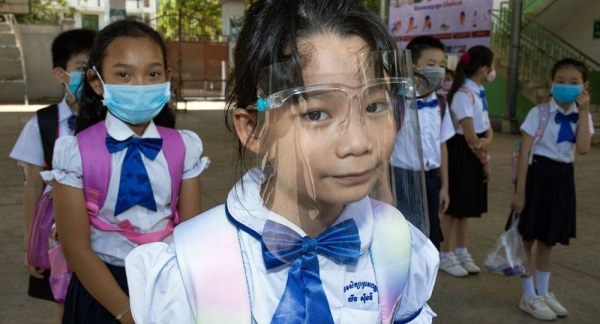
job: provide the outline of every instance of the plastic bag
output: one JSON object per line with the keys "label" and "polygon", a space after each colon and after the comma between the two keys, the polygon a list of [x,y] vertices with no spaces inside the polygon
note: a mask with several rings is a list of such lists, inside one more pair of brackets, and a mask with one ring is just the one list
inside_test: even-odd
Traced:
{"label": "plastic bag", "polygon": [[518,221],[513,212],[511,223],[511,228],[507,231],[501,234],[492,250],[488,254],[484,266],[488,271],[494,274],[509,276],[527,274],[527,261],[525,252],[520,235],[518,231]]}

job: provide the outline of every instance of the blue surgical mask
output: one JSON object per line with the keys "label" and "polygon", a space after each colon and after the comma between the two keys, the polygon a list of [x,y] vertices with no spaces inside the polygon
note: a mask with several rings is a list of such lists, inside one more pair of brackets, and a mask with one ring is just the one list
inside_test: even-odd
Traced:
{"label": "blue surgical mask", "polygon": [[105,84],[95,66],[93,68],[99,77],[104,89],[103,99],[103,103],[114,116],[125,122],[135,125],[147,122],[151,120],[158,115],[163,108],[165,104],[171,100],[170,82],[151,85],[123,85]]}
{"label": "blue surgical mask", "polygon": [[82,101],[81,100],[83,95],[83,87],[82,83],[83,77],[83,72],[81,71],[71,71],[70,73],[63,70],[70,78],[70,80],[69,85],[65,84],[67,90],[74,98],[78,103]]}
{"label": "blue surgical mask", "polygon": [[552,95],[556,101],[562,104],[569,104],[575,101],[576,99],[583,90],[583,85],[577,85],[565,84],[553,83],[551,90]]}

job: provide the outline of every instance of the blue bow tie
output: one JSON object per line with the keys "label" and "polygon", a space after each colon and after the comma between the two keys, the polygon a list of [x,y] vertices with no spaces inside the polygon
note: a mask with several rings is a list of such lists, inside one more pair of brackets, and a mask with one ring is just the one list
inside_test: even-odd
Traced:
{"label": "blue bow tie", "polygon": [[68,126],[71,131],[73,131],[75,130],[76,122],[76,115],[71,115],[68,119]]}
{"label": "blue bow tie", "polygon": [[479,94],[481,101],[482,99],[483,111],[488,111],[488,108],[486,96],[485,89],[481,89]]}
{"label": "blue bow tie", "polygon": [[434,99],[430,101],[425,101],[417,100],[417,105],[418,109],[427,108],[433,108],[438,106],[438,100],[436,99]]}
{"label": "blue bow tie", "polygon": [[262,236],[262,247],[264,260],[267,270],[285,264],[291,264],[285,289],[271,322],[273,324],[292,323],[296,324],[307,323],[334,323],[327,298],[324,291],[319,273],[318,253],[336,262],[353,266],[357,264],[360,253],[360,239],[357,225],[352,218],[330,228],[314,239],[307,236],[302,237],[288,227],[272,221],[267,220]]}
{"label": "blue bow tie", "polygon": [[115,216],[136,205],[139,205],[153,211],[157,210],[149,178],[141,157],[140,152],[144,154],[148,159],[153,160],[155,159],[162,146],[162,138],[138,138],[133,136],[123,141],[118,141],[110,137],[106,137],[106,145],[109,152],[114,153],[127,148],[122,168],[116,207],[115,210]]}
{"label": "blue bow tie", "polygon": [[557,144],[562,142],[567,141],[575,143],[576,139],[574,132],[570,124],[573,123],[577,123],[579,117],[578,113],[572,113],[567,115],[557,112],[555,116],[555,120],[556,124],[560,124],[559,135],[558,134]]}

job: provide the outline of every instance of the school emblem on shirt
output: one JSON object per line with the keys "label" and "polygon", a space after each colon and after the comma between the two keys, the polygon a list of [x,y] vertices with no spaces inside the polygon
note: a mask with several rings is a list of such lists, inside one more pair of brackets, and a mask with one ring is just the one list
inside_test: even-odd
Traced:
{"label": "school emblem on shirt", "polygon": [[345,300],[345,304],[353,308],[362,308],[367,307],[374,304],[378,304],[378,299],[377,297],[378,289],[376,284],[368,281],[351,281],[343,287],[344,296]]}

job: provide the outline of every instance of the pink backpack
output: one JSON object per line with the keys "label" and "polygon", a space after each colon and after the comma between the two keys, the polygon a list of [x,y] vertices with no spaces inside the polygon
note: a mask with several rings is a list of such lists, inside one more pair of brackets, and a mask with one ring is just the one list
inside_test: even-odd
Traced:
{"label": "pink backpack", "polygon": [[[541,139],[543,135],[549,120],[550,110],[550,106],[547,102],[539,106],[538,121],[538,127],[535,134],[534,141],[532,145],[528,159],[529,163],[531,163],[533,156],[533,148]],[[511,157],[511,181],[516,184],[518,168],[519,154],[517,154]]]}
{"label": "pink backpack", "polygon": [[[179,132],[173,129],[157,126],[159,134],[168,145],[163,145],[162,149],[166,157],[171,179],[171,207],[172,217],[164,230],[150,233],[137,233],[133,227],[127,219],[116,226],[96,217],[105,200],[110,178],[111,155],[106,148],[105,140],[108,134],[103,120],[78,134],[77,139],[81,155],[83,179],[83,186],[90,224],[99,230],[117,232],[133,242],[140,244],[160,241],[171,233],[175,225],[179,223],[179,217],[177,207],[185,154],[185,146]],[[50,250],[51,269],[50,282],[54,297],[58,302],[64,302],[72,273],[72,269],[68,265],[63,255],[61,247],[57,245]]]}
{"label": "pink backpack", "polygon": [[29,237],[27,255],[28,263],[36,268],[49,269],[51,268],[48,255],[49,247],[49,241],[51,229],[54,223],[53,205],[51,191],[50,191],[43,194],[38,202],[30,230]]}

